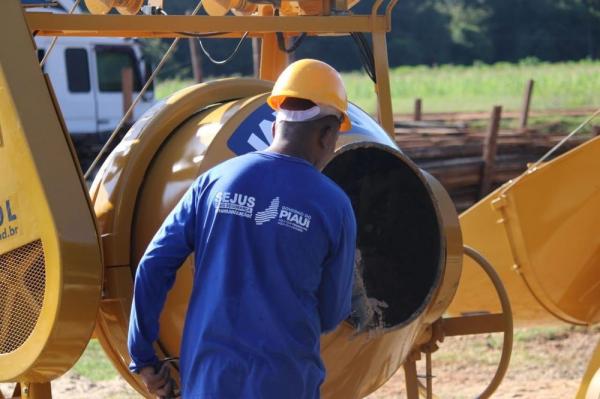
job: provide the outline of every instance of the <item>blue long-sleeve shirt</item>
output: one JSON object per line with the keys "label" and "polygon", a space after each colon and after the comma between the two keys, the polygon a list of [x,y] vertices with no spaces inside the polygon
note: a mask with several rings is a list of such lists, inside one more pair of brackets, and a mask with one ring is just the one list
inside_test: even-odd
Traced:
{"label": "blue long-sleeve shirt", "polygon": [[157,359],[152,345],[158,336],[158,321],[167,293],[174,281],[176,271],[193,250],[195,257],[194,282],[184,328],[180,360],[183,398],[233,398],[318,398],[325,371],[320,356],[320,334],[333,329],[349,315],[356,234],[356,223],[349,199],[339,187],[304,160],[275,153],[255,152],[226,161],[198,178],[169,215],[149,245],[137,269],[129,331],[129,346],[133,370],[156,363]]}

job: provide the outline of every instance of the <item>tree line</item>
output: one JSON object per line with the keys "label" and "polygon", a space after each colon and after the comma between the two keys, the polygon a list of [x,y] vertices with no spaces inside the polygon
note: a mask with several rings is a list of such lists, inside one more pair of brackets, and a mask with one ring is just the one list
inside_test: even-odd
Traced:
{"label": "tree line", "polygon": [[[528,58],[533,58],[545,61],[559,61],[600,58],[600,0],[400,0],[394,11],[392,19],[392,32],[388,34],[389,66],[408,65],[419,65],[493,63],[502,61],[515,62]],[[307,37],[293,55],[298,58],[311,57],[321,59],[344,71],[361,69],[360,53],[351,37],[321,38]],[[253,73],[251,40],[246,40],[236,57],[224,65],[213,65],[204,55],[202,61],[203,73],[208,76],[222,76],[236,73],[246,75]],[[188,78],[192,76],[190,63],[189,46],[180,45],[173,59],[162,74],[161,78]],[[203,45],[213,58],[226,58],[236,46],[236,40],[226,39],[203,39]],[[169,41],[149,40],[145,45],[147,57],[156,62],[164,52]],[[165,2],[167,12],[174,14],[184,13],[194,7],[196,0],[169,0]],[[352,9],[356,13],[369,13],[373,1],[364,0]]]}

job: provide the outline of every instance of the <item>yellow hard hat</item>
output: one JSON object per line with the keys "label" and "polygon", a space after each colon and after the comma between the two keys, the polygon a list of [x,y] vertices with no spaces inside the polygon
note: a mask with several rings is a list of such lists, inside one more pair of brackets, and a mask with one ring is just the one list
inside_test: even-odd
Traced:
{"label": "yellow hard hat", "polygon": [[351,127],[351,122],[347,114],[348,104],[347,95],[343,82],[339,73],[329,65],[321,61],[312,59],[302,59],[291,64],[281,73],[274,86],[271,95],[267,100],[268,104],[275,110],[279,110],[286,98],[291,97],[309,100],[317,104],[322,104],[330,106],[338,110],[342,113],[342,122],[340,127],[340,131],[348,131]]}

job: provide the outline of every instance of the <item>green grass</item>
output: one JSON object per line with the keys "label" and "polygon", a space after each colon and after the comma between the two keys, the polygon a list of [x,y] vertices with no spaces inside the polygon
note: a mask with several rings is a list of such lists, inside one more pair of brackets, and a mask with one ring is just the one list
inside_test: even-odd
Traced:
{"label": "green grass", "polygon": [[155,95],[157,99],[162,99],[181,89],[194,84],[193,80],[168,80],[164,81],[160,81],[156,84],[155,91]]}
{"label": "green grass", "polygon": [[[422,98],[424,112],[467,111],[488,111],[494,105],[501,105],[507,110],[520,109],[525,85],[530,78],[536,80],[532,101],[532,109],[568,108],[600,106],[600,62],[582,61],[577,62],[559,63],[515,64],[501,63],[493,65],[478,65],[469,67],[448,65],[434,68],[426,67],[402,67],[394,69],[390,72],[390,79],[393,103],[395,112],[411,112],[415,98]],[[357,73],[344,75],[347,84],[350,98],[366,109],[372,111],[375,97],[371,92],[366,78]]]}
{"label": "green grass", "polygon": [[119,375],[111,363],[102,349],[98,341],[94,339],[90,341],[84,353],[74,367],[75,372],[95,382],[115,379]]}
{"label": "green grass", "polygon": [[[520,108],[526,82],[530,79],[536,80],[532,103],[532,108],[537,110],[557,108],[600,107],[600,61],[587,61],[556,63],[544,63],[528,60],[518,64],[500,63],[492,65],[478,64],[474,66],[461,66],[445,65],[437,67],[420,66],[395,68],[390,71],[391,90],[394,112],[411,112],[415,98],[422,98],[424,112],[445,112],[488,111],[494,105],[503,105],[505,110],[516,110]],[[343,73],[350,99],[368,112],[375,112],[376,98],[373,89],[373,85],[363,72]],[[166,81],[158,84],[156,90],[157,97],[161,98],[191,83],[191,81]]]}

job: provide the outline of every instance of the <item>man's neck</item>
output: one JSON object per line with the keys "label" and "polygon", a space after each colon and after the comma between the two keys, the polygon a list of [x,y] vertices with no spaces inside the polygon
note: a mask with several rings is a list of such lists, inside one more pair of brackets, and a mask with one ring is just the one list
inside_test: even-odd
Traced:
{"label": "man's neck", "polygon": [[295,147],[281,143],[275,142],[264,151],[277,153],[298,158],[305,160],[311,164],[316,167],[317,165],[317,161],[311,157],[310,153],[306,149],[302,148]]}

